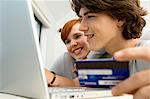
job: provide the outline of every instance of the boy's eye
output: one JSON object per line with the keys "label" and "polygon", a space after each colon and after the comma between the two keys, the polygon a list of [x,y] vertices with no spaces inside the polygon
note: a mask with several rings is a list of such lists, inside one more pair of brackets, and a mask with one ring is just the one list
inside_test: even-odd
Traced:
{"label": "boy's eye", "polygon": [[89,15],[89,16],[86,17],[88,18],[92,18],[96,16]]}
{"label": "boy's eye", "polygon": [[65,42],[64,40],[65,44],[69,44],[70,42],[70,40],[65,40]]}
{"label": "boy's eye", "polygon": [[82,17],[79,17],[79,20],[82,21]]}

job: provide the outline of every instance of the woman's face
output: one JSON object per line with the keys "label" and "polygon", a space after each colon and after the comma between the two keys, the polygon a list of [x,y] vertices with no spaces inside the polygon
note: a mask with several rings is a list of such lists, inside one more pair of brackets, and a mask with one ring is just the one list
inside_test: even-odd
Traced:
{"label": "woman's face", "polygon": [[74,25],[71,30],[68,36],[67,40],[65,40],[65,43],[68,51],[73,58],[78,59],[85,59],[87,55],[89,52],[87,38],[88,37],[84,36],[84,32],[80,31],[79,29],[80,23],[78,23]]}
{"label": "woman's face", "polygon": [[[80,9],[80,13],[79,13],[82,20],[80,25],[80,29],[82,32],[83,30],[86,36],[87,36],[87,40],[89,44],[89,49],[91,50],[95,50],[95,51],[103,48],[106,49],[104,48],[112,47],[112,46],[113,45],[115,45],[115,46],[113,46],[114,47],[117,46],[115,44],[118,39],[120,39],[121,36],[122,38],[121,30],[122,29],[118,27],[119,23],[118,20],[116,20],[112,18],[106,14],[102,13],[92,13],[86,8],[84,7]],[[121,25],[121,22],[120,23]]]}

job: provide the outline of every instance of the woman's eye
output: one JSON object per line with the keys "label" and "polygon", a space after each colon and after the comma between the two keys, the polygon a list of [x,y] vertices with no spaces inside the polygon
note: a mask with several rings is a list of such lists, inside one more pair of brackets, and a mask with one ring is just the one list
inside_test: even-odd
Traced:
{"label": "woman's eye", "polygon": [[70,42],[70,40],[65,40],[65,44],[69,44]]}
{"label": "woman's eye", "polygon": [[77,35],[73,38],[77,39],[81,37],[81,35]]}

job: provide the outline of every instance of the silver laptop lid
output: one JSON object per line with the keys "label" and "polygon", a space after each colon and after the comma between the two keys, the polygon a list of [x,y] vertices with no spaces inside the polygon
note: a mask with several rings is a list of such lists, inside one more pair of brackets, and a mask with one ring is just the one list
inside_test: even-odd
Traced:
{"label": "silver laptop lid", "polygon": [[7,1],[4,0],[0,1],[0,31],[0,83],[0,92],[13,94],[28,97],[42,99],[48,99],[49,97],[47,88],[46,81],[44,74],[44,70],[42,67],[42,63],[39,46],[38,41],[37,32],[35,27],[34,18],[33,12],[31,4],[31,0],[19,0],[15,1],[5,0]]}

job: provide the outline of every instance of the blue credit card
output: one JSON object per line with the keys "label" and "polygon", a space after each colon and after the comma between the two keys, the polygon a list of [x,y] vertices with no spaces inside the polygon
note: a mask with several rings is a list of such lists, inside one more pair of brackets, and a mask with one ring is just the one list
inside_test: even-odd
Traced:
{"label": "blue credit card", "polygon": [[115,85],[121,81],[129,77],[129,62],[121,62],[111,59],[89,59],[87,60],[77,60],[75,63],[76,69],[77,67],[79,81],[81,86],[101,88],[109,88]]}

